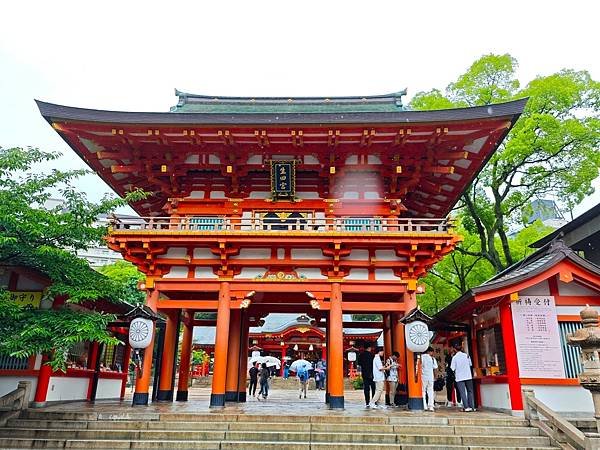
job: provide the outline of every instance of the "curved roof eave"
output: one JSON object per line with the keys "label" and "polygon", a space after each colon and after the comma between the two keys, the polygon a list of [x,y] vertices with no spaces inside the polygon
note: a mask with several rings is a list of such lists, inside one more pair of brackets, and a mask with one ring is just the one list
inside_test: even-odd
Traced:
{"label": "curved roof eave", "polygon": [[463,108],[428,111],[317,113],[189,113],[163,112],[134,112],[99,110],[64,106],[36,100],[37,105],[43,117],[49,122],[64,120],[87,122],[135,124],[177,125],[185,124],[204,125],[238,124],[243,125],[334,124],[353,124],[368,123],[399,124],[480,120],[502,117],[513,116],[513,121],[521,114],[528,99],[526,98],[509,102],[491,105]]}

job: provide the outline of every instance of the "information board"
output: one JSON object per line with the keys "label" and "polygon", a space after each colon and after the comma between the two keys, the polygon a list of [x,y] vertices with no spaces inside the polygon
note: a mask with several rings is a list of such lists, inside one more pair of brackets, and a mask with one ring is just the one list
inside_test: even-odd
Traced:
{"label": "information board", "polygon": [[519,369],[520,378],[565,378],[564,364],[554,297],[550,296],[522,296],[511,304],[513,322]]}

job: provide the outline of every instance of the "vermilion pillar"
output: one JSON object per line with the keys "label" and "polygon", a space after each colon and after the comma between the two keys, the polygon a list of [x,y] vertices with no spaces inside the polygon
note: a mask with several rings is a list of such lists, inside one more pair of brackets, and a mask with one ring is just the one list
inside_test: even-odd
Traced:
{"label": "vermilion pillar", "polygon": [[[142,369],[141,373],[137,374],[135,390],[132,403],[134,406],[139,405],[147,405],[148,403],[150,379],[152,374],[153,352],[156,333],[156,327],[153,321],[153,336],[152,340],[147,348],[143,350]],[[156,304],[159,294],[158,290],[153,290],[148,292],[146,304],[154,311],[156,311]]]}
{"label": "vermilion pillar", "polygon": [[[384,348],[384,363],[385,365],[386,358],[390,357],[392,353],[392,340],[391,317],[391,313],[386,313],[388,314],[383,314],[383,326]],[[390,405],[390,400],[389,383],[385,383],[385,401],[386,405]]]}
{"label": "vermilion pillar", "polygon": [[285,362],[285,358],[287,354],[287,350],[288,346],[287,345],[283,345],[281,348],[281,360],[280,377],[284,377]]}
{"label": "vermilion pillar", "polygon": [[343,368],[343,331],[342,308],[342,295],[340,283],[332,283],[331,292],[329,318],[329,332],[330,336],[329,343],[329,355],[330,357],[328,382],[329,390],[329,404],[330,408],[344,408],[344,391]]}
{"label": "vermilion pillar", "polygon": [[249,323],[247,312],[245,309],[242,313],[240,344],[240,359],[238,381],[238,391],[237,402],[246,402],[246,396],[247,388],[246,384],[248,375],[248,345]]}
{"label": "vermilion pillar", "polygon": [[178,386],[176,397],[177,401],[188,401],[188,389],[191,358],[191,352],[193,332],[193,324],[194,314],[193,312],[187,317],[190,319],[190,323],[184,323],[181,350]]}
{"label": "vermilion pillar", "polygon": [[161,364],[159,389],[156,398],[157,401],[173,401],[173,382],[174,350],[177,337],[178,315],[178,310],[166,310],[166,316],[167,316],[164,341],[162,352],[162,359]]}
{"label": "vermilion pillar", "polygon": [[124,377],[122,381],[121,389],[120,394],[120,399],[123,400],[125,396],[126,387],[127,383],[127,379],[129,371],[131,352],[132,349],[127,342],[124,349],[123,364],[123,371]]}
{"label": "vermilion pillar", "polygon": [[237,309],[230,312],[230,318],[228,342],[227,364],[225,401],[237,401],[238,391],[238,384],[240,351],[241,317],[241,310]]}
{"label": "vermilion pillar", "polygon": [[52,370],[50,366],[46,364],[48,358],[44,357],[38,374],[38,378],[34,400],[33,407],[41,407],[45,405],[46,401],[50,378],[52,373]]}
{"label": "vermilion pillar", "polygon": [[220,286],[217,315],[214,361],[213,371],[212,390],[210,401],[210,407],[225,407],[225,394],[227,366],[228,340],[230,317],[230,287],[228,282],[221,282]]}
{"label": "vermilion pillar", "polygon": [[519,369],[516,345],[514,335],[514,331],[510,301],[504,301],[500,306],[500,321],[505,354],[506,373],[508,381],[511,404],[512,410],[523,410],[523,406],[521,390],[521,382],[519,374]]}
{"label": "vermilion pillar", "polygon": [[[407,385],[408,389],[408,408],[414,410],[423,410],[422,388],[420,366],[416,354],[406,348]],[[405,293],[404,295],[405,311],[410,312],[417,306],[416,297],[415,293]]]}
{"label": "vermilion pillar", "polygon": [[[398,370],[398,378],[399,384],[407,385],[406,350],[404,332],[404,324],[400,322],[400,314],[392,314],[392,342],[393,351],[397,351],[399,354],[398,362],[400,366]],[[403,404],[407,402],[407,394],[402,398]]]}
{"label": "vermilion pillar", "polygon": [[325,391],[325,403],[329,405],[329,395],[330,397],[329,388],[329,365],[330,361],[329,354],[326,350],[330,343],[329,317],[328,319],[327,317],[325,327],[326,331],[325,342],[326,346],[324,346],[325,354],[323,358],[326,363],[326,377],[325,382],[326,380]]}

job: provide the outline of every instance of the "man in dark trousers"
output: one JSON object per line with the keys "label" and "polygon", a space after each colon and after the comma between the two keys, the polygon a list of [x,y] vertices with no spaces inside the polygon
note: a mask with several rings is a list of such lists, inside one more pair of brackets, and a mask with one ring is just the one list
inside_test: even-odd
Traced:
{"label": "man in dark trousers", "polygon": [[375,395],[375,384],[373,380],[373,362],[374,356],[372,352],[372,348],[370,344],[365,344],[364,350],[359,354],[358,363],[361,369],[361,374],[363,381],[363,387],[366,407],[369,407],[371,397]]}
{"label": "man in dark trousers", "polygon": [[249,388],[249,395],[252,397],[256,396],[255,395],[257,386],[259,369],[258,370],[257,363],[254,363],[250,369],[249,370],[250,379]]}

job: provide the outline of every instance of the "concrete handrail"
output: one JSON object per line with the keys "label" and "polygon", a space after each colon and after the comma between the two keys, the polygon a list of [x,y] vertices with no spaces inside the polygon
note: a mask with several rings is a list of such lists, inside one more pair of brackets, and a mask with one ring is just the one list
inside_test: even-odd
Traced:
{"label": "concrete handrail", "polygon": [[0,397],[0,426],[4,426],[8,420],[19,415],[21,410],[26,410],[29,406],[29,402],[31,387],[31,381],[20,381],[16,389]]}
{"label": "concrete handrail", "polygon": [[534,389],[525,387],[522,391],[525,418],[529,421],[531,425],[535,426],[563,448],[572,448],[585,450],[592,449],[599,449],[600,440],[595,438],[590,438],[568,421],[535,397]]}

